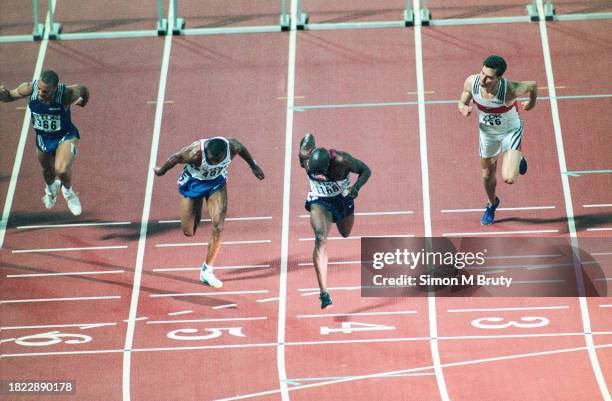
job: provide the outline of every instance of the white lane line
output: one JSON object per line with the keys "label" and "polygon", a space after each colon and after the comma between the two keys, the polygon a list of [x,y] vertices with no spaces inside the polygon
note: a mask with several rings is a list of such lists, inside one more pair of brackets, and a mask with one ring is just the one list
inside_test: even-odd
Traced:
{"label": "white lane line", "polygon": [[8,330],[29,329],[52,328],[79,327],[83,328],[88,328],[110,326],[115,326],[117,323],[78,323],[74,324],[66,324],[44,325],[20,326],[12,326],[0,327],[0,330]]}
{"label": "white lane line", "polygon": [[55,298],[26,299],[6,300],[0,301],[0,304],[20,303],[41,302],[50,302],[73,301],[99,300],[118,299],[122,296],[92,296],[90,297],[77,297]]}
{"label": "white lane line", "polygon": [[[403,215],[412,214],[415,212],[413,211],[408,210],[406,211],[392,211],[370,212],[355,212],[354,214],[357,216],[372,216],[393,215]],[[308,214],[304,214],[299,216],[301,218],[308,218],[311,216]]]}
{"label": "white lane line", "polygon": [[470,267],[469,270],[488,269],[501,269],[499,268],[508,269],[542,269],[546,268],[565,267],[573,266],[573,263],[561,263],[559,264],[530,264],[508,265],[504,265],[482,266],[478,266]]}
{"label": "white lane line", "polygon": [[[498,211],[506,211],[527,210],[536,210],[555,209],[555,206],[528,206],[526,207],[504,207],[496,209]],[[445,209],[439,210],[443,213],[453,213],[476,212],[483,212],[484,208],[476,208],[472,209]]]}
{"label": "white lane line", "polygon": [[[532,357],[554,355],[572,352],[584,351],[588,347],[576,347],[574,348],[567,348],[536,352],[477,359],[441,364],[440,368],[446,368],[479,364],[508,360],[528,358]],[[302,385],[298,387],[292,387],[288,391],[296,391],[308,388],[320,387],[335,384],[368,379],[382,378],[391,375],[428,371],[436,367],[434,365],[420,367],[363,375],[342,379],[332,380],[309,384]],[[274,389],[255,393],[247,394],[221,399],[217,399],[214,401],[230,401],[265,396],[279,393],[280,389]],[[612,348],[612,344],[602,344],[594,347],[603,349],[608,348]]]}
{"label": "white lane line", "polygon": [[[262,268],[267,268],[271,266],[268,264],[262,264],[258,265],[246,265],[224,266],[215,266],[214,268],[215,270],[232,269],[239,269]],[[183,268],[162,268],[152,269],[153,272],[170,271],[189,271],[200,270],[202,267],[187,267]]]}
{"label": "white lane line", "polygon": [[[360,236],[338,237],[328,237],[327,240],[359,240],[363,238],[404,238],[415,237],[415,234],[389,234],[387,235],[368,235]],[[299,238],[299,241],[313,241],[316,239],[313,237],[308,237],[304,238]]]}
{"label": "white lane line", "polygon": [[[357,290],[361,289],[361,286],[347,286],[343,287],[328,287],[329,290]],[[297,290],[299,292],[306,292],[319,291],[319,288],[302,288]]]}
{"label": "white lane line", "polygon": [[[344,265],[357,264],[361,264],[361,261],[336,261],[334,262],[328,262],[328,265]],[[305,262],[301,263],[298,263],[298,266],[314,266],[314,263],[312,262]]]}
{"label": "white lane line", "polygon": [[556,233],[560,231],[557,229],[551,229],[549,230],[529,230],[507,231],[483,232],[474,232],[452,233],[447,233],[441,234],[444,236],[479,236],[498,235],[502,235],[525,234],[548,233]]}
{"label": "white lane line", "polygon": [[[223,241],[221,245],[231,245],[252,244],[267,243],[271,243],[271,240],[248,240],[244,241]],[[200,246],[208,246],[207,242],[202,243],[180,243],[158,244],[154,245],[157,247],[177,247]]]}
{"label": "white lane line", "polygon": [[310,318],[329,317],[352,316],[367,316],[390,315],[396,315],[413,314],[417,314],[417,311],[409,310],[404,311],[399,311],[377,312],[364,312],[348,313],[326,314],[317,314],[301,315],[297,315],[297,318]]}
{"label": "white lane line", "polygon": [[145,324],[166,324],[187,323],[194,323],[209,322],[244,321],[267,320],[267,317],[245,317],[241,318],[240,317],[236,318],[217,318],[201,319],[179,320],[154,321],[150,321]]}
{"label": "white lane line", "polygon": [[249,294],[268,293],[268,290],[253,290],[249,291],[239,291],[217,292],[195,293],[174,293],[154,294],[148,295],[152,298],[163,297],[177,297],[200,296],[213,296],[226,295]]}
{"label": "white lane line", "polygon": [[612,281],[612,277],[608,277],[604,278],[598,278],[594,280],[596,281]]}
{"label": "white lane line", "polygon": [[[272,216],[256,216],[254,217],[228,217],[224,220],[227,221],[249,221],[268,220],[272,220]],[[158,223],[161,224],[176,224],[180,223],[180,220],[159,220]],[[211,222],[211,219],[207,218],[203,218],[199,221],[202,222]]]}
{"label": "white lane line", "polygon": [[[22,162],[30,124],[31,120],[31,115],[27,108],[25,110],[22,126],[16,153],[15,159],[12,170],[2,215],[0,222],[0,249],[3,248],[6,230],[13,201],[20,169]],[[42,71],[48,45],[49,41],[49,33],[51,29],[50,24],[50,16],[57,6],[57,1],[52,2],[52,11],[48,9],[46,18],[43,37],[41,41],[33,74],[32,80],[39,78]]]}
{"label": "white lane line", "polygon": [[612,231],[612,227],[604,227],[602,228],[587,228],[587,231]]}
{"label": "white lane line", "polygon": [[281,299],[278,297],[271,297],[273,298],[268,298],[257,300],[256,301],[256,302],[261,303],[276,301],[278,301]]}
{"label": "white lane line", "polygon": [[612,203],[610,204],[586,204],[582,206],[585,208],[591,208],[608,207],[612,207]]}
{"label": "white lane line", "polygon": [[[572,247],[572,252],[575,265],[574,267],[579,295],[579,302],[585,340],[593,372],[604,400],[612,401],[597,355],[593,338],[591,332],[592,331],[587,300],[585,296],[585,288],[579,254],[575,251],[580,248],[575,225],[574,211],[568,174],[560,174],[563,189],[565,209],[568,220],[568,229]],[[537,0],[537,8],[540,16],[539,27],[546,74],[550,97],[550,106],[552,117],[555,140],[560,172],[568,171],[566,160],[556,93],[551,56],[544,11],[542,0]]]}
{"label": "white lane line", "polygon": [[554,306],[532,307],[517,307],[495,308],[483,308],[461,309],[448,309],[447,312],[452,313],[480,312],[499,311],[515,311],[538,310],[550,310],[569,309],[569,306],[565,305],[563,306]]}
{"label": "white lane line", "polygon": [[221,309],[233,307],[237,307],[237,304],[233,303],[229,304],[227,304],[215,306],[212,307],[212,309]]}
{"label": "white lane line", "polygon": [[612,304],[602,304],[598,305],[599,307],[604,308],[612,308]]}
{"label": "white lane line", "polygon": [[142,276],[146,243],[146,239],[151,206],[154,181],[154,175],[153,170],[155,166],[158,152],[166,88],[173,34],[174,14],[173,0],[168,0],[168,31],[165,36],[162,57],[155,115],[148,167],[146,171],[147,175],[143,208],[140,224],[140,229],[130,304],[122,361],[122,401],[131,401],[131,354],[134,336]]}
{"label": "white lane line", "polygon": [[64,276],[90,275],[113,274],[124,273],[124,270],[113,270],[109,271],[100,271],[78,272],[71,272],[49,273],[23,274],[15,274],[5,276],[8,278],[14,278],[37,277],[41,277]]}
{"label": "white lane line", "polygon": [[[137,317],[139,318],[134,318],[133,321],[139,321],[148,320],[148,317]],[[129,323],[130,320],[128,319],[122,321],[125,321],[123,322]]]}
{"label": "white lane line", "polygon": [[15,253],[28,253],[51,252],[76,251],[101,250],[126,249],[129,247],[126,244],[121,246],[108,246],[86,247],[59,248],[37,249],[33,249],[13,250],[10,252]]}
{"label": "white lane line", "polygon": [[169,316],[175,316],[179,315],[190,314],[194,312],[191,310],[184,310],[186,311],[181,311],[168,313]]}
{"label": "white lane line", "polygon": [[132,223],[130,222],[103,222],[101,223],[79,223],[59,224],[35,225],[17,226],[17,229],[35,229],[44,228],[42,229],[51,228],[72,228],[81,227],[104,226],[127,225],[129,225]]}
{"label": "white lane line", "polygon": [[612,255],[612,252],[598,252],[594,253],[591,253],[591,256],[608,256]]}

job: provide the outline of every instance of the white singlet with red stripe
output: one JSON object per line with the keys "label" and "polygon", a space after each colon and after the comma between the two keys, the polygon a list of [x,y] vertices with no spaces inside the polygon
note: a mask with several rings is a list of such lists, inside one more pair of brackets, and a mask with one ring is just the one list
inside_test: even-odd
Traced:
{"label": "white singlet with red stripe", "polygon": [[492,135],[503,135],[520,129],[521,125],[521,120],[517,110],[517,103],[515,102],[509,106],[505,104],[505,97],[507,89],[507,81],[503,77],[499,82],[498,94],[493,99],[485,99],[480,92],[480,76],[476,75],[472,88],[472,97],[479,113],[479,125],[481,134]]}
{"label": "white singlet with red stripe", "polygon": [[[221,175],[226,179],[228,174],[227,169],[231,162],[232,161],[229,141],[225,138],[221,137],[213,137],[215,138],[204,139],[200,139],[200,146],[202,153],[202,162],[197,168],[189,164],[186,164],[184,169],[194,178],[201,180],[212,180]],[[221,139],[227,144],[226,156],[220,163],[212,165],[207,162],[206,158],[205,147],[206,143],[213,139]]]}

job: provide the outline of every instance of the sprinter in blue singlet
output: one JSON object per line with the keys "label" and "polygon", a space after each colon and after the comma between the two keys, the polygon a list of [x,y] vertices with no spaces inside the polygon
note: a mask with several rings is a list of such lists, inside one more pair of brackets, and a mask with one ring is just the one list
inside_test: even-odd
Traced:
{"label": "sprinter in blue singlet", "polygon": [[73,215],[80,215],[82,211],[80,200],[72,187],[72,165],[77,152],[77,144],[80,137],[78,129],[72,124],[70,108],[73,103],[84,108],[89,98],[89,90],[84,85],[72,85],[68,86],[59,82],[59,77],[54,71],[48,70],[42,73],[39,79],[23,83],[14,89],[8,90],[0,84],[0,101],[8,102],[27,97],[33,127],[36,134],[36,142],[38,159],[43,169],[43,176],[46,184],[45,193],[42,199],[45,207],[49,209],[55,206],[60,186],[69,209]]}

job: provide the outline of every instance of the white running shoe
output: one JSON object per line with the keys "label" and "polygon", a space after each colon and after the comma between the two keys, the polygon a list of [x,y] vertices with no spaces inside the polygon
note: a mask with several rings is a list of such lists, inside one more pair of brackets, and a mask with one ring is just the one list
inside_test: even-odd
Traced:
{"label": "white running shoe", "polygon": [[72,214],[76,216],[80,215],[82,211],[81,203],[77,195],[74,191],[73,188],[67,189],[62,185],[62,192],[65,199],[68,205],[68,207]]}
{"label": "white running shoe", "polygon": [[46,185],[44,190],[45,194],[42,199],[44,204],[45,208],[50,209],[54,207],[56,203],[58,192],[61,184],[60,180],[55,180],[50,186]]}
{"label": "white running shoe", "polygon": [[219,288],[223,287],[223,282],[215,277],[213,271],[205,266],[203,266],[200,272],[200,280],[205,284],[210,286],[214,288]]}

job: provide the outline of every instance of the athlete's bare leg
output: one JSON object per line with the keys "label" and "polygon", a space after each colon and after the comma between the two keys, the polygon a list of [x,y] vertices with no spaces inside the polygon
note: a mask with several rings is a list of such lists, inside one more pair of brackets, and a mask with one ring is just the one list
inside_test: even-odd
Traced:
{"label": "athlete's bare leg", "polygon": [[73,138],[59,144],[56,150],[54,165],[54,173],[61,181],[63,186],[67,189],[71,189],[72,166],[76,153],[78,138]]}
{"label": "athlete's bare leg", "polygon": [[224,225],[227,209],[227,188],[225,184],[219,191],[215,192],[208,198],[207,205],[212,224],[212,229],[207,252],[206,263],[209,266],[213,266],[221,247]]}
{"label": "athlete's bare leg", "polygon": [[487,195],[488,201],[491,205],[496,205],[496,179],[497,157],[493,157],[491,158],[482,158],[480,159],[482,171],[482,175],[484,187]]}
{"label": "athlete's bare leg", "polygon": [[354,224],[354,213],[344,218],[336,223],[339,232],[341,236],[345,238],[350,236],[350,234]]}
{"label": "athlete's bare leg", "polygon": [[522,151],[517,150],[510,150],[505,153],[503,158],[502,175],[503,181],[508,184],[516,183],[519,175],[519,168],[520,162],[523,157]]}
{"label": "athlete's bare leg", "polygon": [[52,185],[56,177],[55,172],[54,165],[55,161],[55,157],[53,154],[47,153],[37,150],[37,157],[40,164],[43,170],[43,176],[44,180],[47,185]]}
{"label": "athlete's bare leg", "polygon": [[186,197],[181,198],[180,210],[181,226],[182,231],[185,236],[194,236],[197,229],[197,226],[200,220],[202,206],[203,202],[203,198],[197,198],[197,199]]}
{"label": "athlete's bare leg", "polygon": [[310,211],[310,222],[314,231],[315,239],[315,246],[313,252],[313,262],[315,269],[321,294],[327,292],[327,267],[328,263],[327,242],[327,237],[333,223],[332,215],[329,211],[319,205],[313,204]]}

